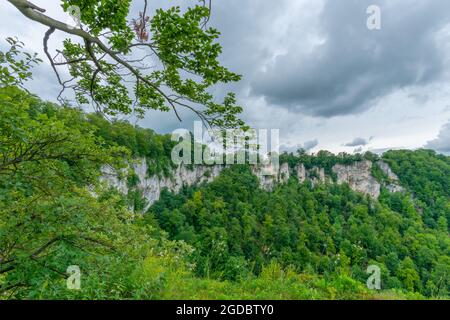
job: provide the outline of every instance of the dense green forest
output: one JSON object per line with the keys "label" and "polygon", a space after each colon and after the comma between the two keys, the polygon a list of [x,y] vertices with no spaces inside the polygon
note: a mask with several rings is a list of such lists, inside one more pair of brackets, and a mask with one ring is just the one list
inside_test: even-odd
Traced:
{"label": "dense green forest", "polygon": [[379,265],[382,271],[382,287],[417,291],[426,296],[447,295],[449,287],[449,270],[450,264],[447,216],[449,211],[448,196],[446,211],[442,211],[435,228],[427,227],[420,212],[409,195],[384,193],[379,202],[353,192],[346,186],[327,184],[314,187],[308,182],[301,184],[293,177],[287,185],[278,186],[272,193],[259,189],[257,179],[246,166],[233,166],[210,184],[200,188],[187,189],[179,195],[165,193],[160,201],[153,206],[144,218],[152,225],[164,228],[172,240],[183,240],[195,247],[196,275],[234,281],[260,273],[264,266],[276,262],[283,268],[291,268],[299,273],[316,274],[329,278],[339,275],[345,275],[364,283],[367,278],[366,267],[370,264]]}
{"label": "dense green forest", "polygon": [[[105,164],[121,170],[135,157],[146,157],[153,165],[147,174],[169,174],[171,166],[169,159],[172,143],[169,137],[119,121],[106,121],[101,116],[46,102],[14,86],[0,88],[0,299],[17,298],[164,299],[178,298],[289,299],[359,299],[448,298],[450,288],[449,189],[450,159],[428,150],[387,152],[382,158],[391,166],[409,192],[392,194],[383,189],[379,201],[354,192],[347,185],[299,183],[295,177],[271,192],[263,191],[248,165],[238,165],[228,168],[210,184],[186,188],[176,195],[164,190],[160,200],[143,215],[130,212],[130,198],[99,182],[100,167]],[[296,155],[283,155],[282,160],[294,164],[298,162],[329,168],[332,164],[376,157],[372,154],[335,156],[325,151],[314,157],[301,152]],[[366,289],[366,267],[371,264],[381,267],[381,291]],[[68,290],[66,268],[75,264],[81,269],[81,290]],[[129,172],[129,183],[133,183],[133,172]]]}

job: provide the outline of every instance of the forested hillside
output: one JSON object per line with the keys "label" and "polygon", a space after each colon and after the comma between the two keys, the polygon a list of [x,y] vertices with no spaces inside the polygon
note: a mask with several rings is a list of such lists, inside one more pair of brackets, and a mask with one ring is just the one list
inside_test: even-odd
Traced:
{"label": "forested hillside", "polygon": [[246,166],[235,166],[223,172],[221,176],[205,187],[189,189],[178,195],[166,194],[150,209],[145,218],[151,225],[158,226],[167,231],[171,239],[185,241],[198,249],[195,253],[196,275],[203,277],[210,277],[235,281],[246,278],[249,274],[258,275],[266,264],[275,262],[286,268],[290,268],[301,273],[322,275],[326,278],[345,275],[364,283],[367,279],[366,268],[371,264],[380,266],[382,273],[382,287],[416,291],[428,296],[448,294],[450,264],[447,216],[449,207],[447,196],[446,210],[437,214],[436,228],[431,228],[424,224],[422,211],[434,210],[426,207],[422,210],[408,194],[391,194],[385,191],[379,202],[352,191],[346,186],[338,186],[334,184],[324,184],[314,187],[308,182],[301,184],[293,177],[287,185],[279,185],[274,192],[267,192],[258,188],[258,181]]}
{"label": "forested hillside", "polygon": [[[388,299],[448,297],[450,292],[450,244],[449,233],[450,211],[450,158],[428,150],[388,152],[381,157],[390,165],[406,189],[405,193],[391,193],[383,189],[379,201],[355,192],[346,185],[301,183],[294,177],[271,192],[260,189],[257,179],[247,165],[236,165],[225,170],[212,183],[183,189],[179,194],[164,191],[161,198],[143,216],[130,211],[130,204],[137,201],[99,182],[100,167],[107,164],[121,170],[135,157],[146,157],[153,165],[147,174],[171,175],[170,151],[173,145],[169,137],[119,121],[110,122],[95,114],[86,114],[76,109],[47,103],[13,86],[0,88],[0,299],[18,298],[161,299],[179,298],[288,299]],[[301,152],[296,155],[282,155],[282,161],[321,166],[329,173],[333,164],[375,158],[374,154],[335,156],[324,151],[313,157]],[[381,291],[369,290],[365,285],[368,275],[365,268],[373,263],[381,268]],[[67,290],[67,267],[76,264],[81,270],[81,290]],[[125,178],[132,185],[134,176],[130,171]],[[374,168],[374,174],[379,179],[388,179]]]}

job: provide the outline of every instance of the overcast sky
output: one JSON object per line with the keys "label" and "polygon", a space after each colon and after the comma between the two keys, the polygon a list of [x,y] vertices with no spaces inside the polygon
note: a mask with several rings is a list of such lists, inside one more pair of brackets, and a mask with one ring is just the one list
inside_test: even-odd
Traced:
{"label": "overcast sky", "polygon": [[[243,75],[243,80],[235,84],[214,88],[218,95],[228,90],[235,91],[244,110],[243,118],[254,128],[280,128],[280,143],[286,151],[301,147],[314,151],[325,149],[332,151],[378,151],[394,148],[418,148],[424,146],[450,154],[450,1],[438,0],[231,0],[213,1],[213,13],[209,24],[222,32],[220,41],[223,46],[222,63],[231,70]],[[43,59],[42,38],[45,28],[28,20],[6,1],[0,1],[1,18],[0,35],[2,39],[8,36],[17,36],[26,43],[28,50],[39,52]],[[55,100],[59,88],[47,62],[36,69],[34,79],[29,85],[30,90],[49,100]],[[171,113],[150,112],[138,124],[166,133],[180,126]],[[367,7],[374,4],[381,8],[381,30],[367,29]],[[58,5],[59,1],[37,0],[32,2],[47,9],[47,14],[64,21],[68,19]],[[149,2],[153,9],[173,3],[192,3],[196,1],[181,1],[153,0]],[[182,127],[192,129],[192,115],[186,115]],[[65,35],[55,33],[51,44],[56,45]],[[133,13],[138,12],[139,1],[135,1]]]}

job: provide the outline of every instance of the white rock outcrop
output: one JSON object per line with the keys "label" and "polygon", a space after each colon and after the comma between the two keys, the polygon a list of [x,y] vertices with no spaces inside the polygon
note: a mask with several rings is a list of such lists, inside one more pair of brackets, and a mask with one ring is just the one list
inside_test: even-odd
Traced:
{"label": "white rock outcrop", "polygon": [[[100,180],[101,182],[105,182],[107,185],[115,187],[118,191],[124,194],[128,193],[128,189],[127,180],[125,179],[120,179],[120,173],[118,173],[115,169],[110,166],[103,166],[101,169],[102,176],[101,174]],[[125,174],[125,170],[123,173]]]}
{"label": "white rock outcrop", "polygon": [[371,175],[372,162],[368,161],[359,161],[361,162],[356,162],[350,165],[346,165],[338,164],[334,165],[332,169],[337,176],[337,183],[341,184],[346,182],[352,190],[366,194],[374,198],[378,198],[380,194],[380,190],[381,186],[379,182]]}
{"label": "white rock outcrop", "polygon": [[387,163],[382,161],[378,161],[377,164],[379,167],[386,175],[389,179],[394,181],[398,181],[398,176],[395,174]]}
{"label": "white rock outcrop", "polygon": [[[171,177],[165,177],[161,178],[155,175],[149,177],[147,163],[145,159],[141,159],[133,164],[133,169],[139,180],[135,188],[141,191],[148,203],[146,210],[155,202],[159,200],[162,190],[165,188],[173,192],[177,192],[184,186],[191,186],[205,182],[211,182],[217,177],[226,166],[224,165],[214,165],[210,166],[202,165],[195,165],[191,168],[184,166],[178,166],[172,172]],[[310,179],[313,186],[322,183],[332,183],[332,179],[325,174],[324,168],[317,167],[307,170],[303,164],[299,164],[292,170],[286,162],[280,165],[278,170],[274,170],[272,166],[252,166],[252,173],[259,179],[261,188],[268,191],[273,190],[278,183],[287,183],[291,176],[296,176],[300,183]],[[381,185],[371,174],[372,161],[360,161],[349,165],[337,164],[333,166],[332,170],[336,175],[338,184],[347,183],[352,190],[366,194],[374,198],[379,198]],[[103,167],[101,180],[107,184],[116,188],[123,194],[127,194],[129,190],[125,173],[120,173],[109,167]],[[390,184],[386,186],[389,191],[393,192],[397,192],[405,190],[398,184],[398,177],[393,173],[388,164],[380,161],[377,163],[390,179]]]}
{"label": "white rock outcrop", "polygon": [[278,177],[278,181],[281,183],[287,183],[290,177],[290,169],[288,163],[284,163],[282,164],[281,164]]}
{"label": "white rock outcrop", "polygon": [[395,174],[387,163],[382,161],[377,161],[376,163],[386,176],[388,177],[389,181],[386,185],[387,190],[392,193],[399,192],[404,192],[405,190],[400,184],[398,176]]}
{"label": "white rock outcrop", "polygon": [[296,170],[297,177],[300,183],[303,183],[306,179],[307,176],[305,167],[303,163],[299,163],[295,168],[295,172]]}
{"label": "white rock outcrop", "polygon": [[252,172],[258,179],[260,183],[261,188],[265,190],[270,191],[274,188],[278,180],[278,172],[275,171],[272,166],[268,165],[269,166],[252,166]]}
{"label": "white rock outcrop", "polygon": [[[133,164],[133,170],[139,180],[136,188],[141,191],[148,203],[145,211],[155,202],[159,200],[162,190],[165,188],[173,192],[177,192],[184,186],[190,186],[204,182],[210,182],[216,178],[225,167],[221,165],[205,166],[193,166],[192,170],[185,166],[179,166],[172,171],[172,177],[166,177],[160,178],[156,175],[150,176],[147,175],[148,169],[146,159],[140,159],[137,163]],[[127,194],[129,190],[126,177],[122,179],[119,178],[121,174],[108,167],[103,167],[101,180],[112,186],[116,187],[122,194]]]}
{"label": "white rock outcrop", "polygon": [[324,168],[314,166],[311,170],[310,170],[306,172],[307,178],[308,178],[312,181],[313,185],[315,185],[326,182],[326,177]]}

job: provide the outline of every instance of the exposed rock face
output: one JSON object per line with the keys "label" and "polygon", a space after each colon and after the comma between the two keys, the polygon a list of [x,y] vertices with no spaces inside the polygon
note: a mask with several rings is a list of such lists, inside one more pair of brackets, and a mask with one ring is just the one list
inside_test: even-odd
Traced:
{"label": "exposed rock face", "polygon": [[[184,186],[190,186],[205,182],[210,182],[216,178],[226,166],[222,165],[205,166],[201,165],[194,165],[192,169],[185,166],[179,166],[173,170],[171,177],[160,178],[156,175],[149,177],[147,173],[148,171],[146,159],[142,159],[133,165],[133,169],[139,180],[136,188],[141,191],[148,203],[146,210],[156,201],[159,200],[162,190],[165,188],[173,192],[177,192]],[[325,175],[324,168],[315,167],[310,170],[306,170],[304,164],[298,164],[292,172],[287,163],[281,164],[276,173],[271,166],[252,166],[252,173],[259,179],[261,188],[268,191],[273,190],[276,185],[280,183],[287,183],[292,174],[297,177],[300,183],[310,179],[313,185],[331,182],[331,178]],[[371,174],[372,162],[368,161],[362,161],[347,165],[336,164],[332,169],[337,176],[337,184],[347,183],[352,190],[366,194],[374,198],[378,198],[380,194],[380,184]],[[129,190],[126,178],[119,179],[120,173],[109,167],[104,167],[102,170],[102,176],[101,180],[112,186],[116,187],[121,193],[127,194]],[[387,164],[383,162],[377,162],[381,169],[389,176],[392,182],[387,187],[388,191],[395,192],[405,190],[397,183],[398,179]]]}
{"label": "exposed rock face", "polygon": [[340,184],[344,183],[348,183],[351,189],[369,195],[374,198],[378,198],[380,194],[380,184],[371,174],[372,162],[368,161],[359,161],[361,162],[356,162],[351,165],[345,165],[337,164],[331,169],[337,174],[337,182]]}
{"label": "exposed rock face", "polygon": [[272,191],[278,183],[287,183],[290,177],[290,169],[287,163],[280,164],[279,170],[275,171],[271,165],[265,166],[252,166],[252,173],[259,179],[261,188],[267,191]]}
{"label": "exposed rock face", "polygon": [[[141,159],[133,165],[133,169],[139,180],[136,188],[141,191],[148,204],[144,211],[145,211],[155,202],[159,200],[162,190],[165,188],[173,192],[177,192],[184,186],[191,186],[205,182],[210,182],[214,180],[226,166],[222,165],[214,165],[210,166],[202,165],[194,165],[192,169],[185,166],[179,166],[172,171],[172,176],[160,178],[156,175],[149,177],[147,173],[148,171],[147,163],[145,159]],[[290,177],[290,172],[288,164],[286,163],[281,165],[277,172],[273,171],[270,166],[253,166],[252,169],[253,174],[258,177],[262,189],[269,191],[273,190],[278,183],[286,183]],[[117,188],[122,193],[126,195],[129,191],[126,178],[120,179],[120,174],[109,167],[103,167],[101,180],[108,184]]]}
{"label": "exposed rock face", "polygon": [[141,170],[134,170],[139,177],[140,181],[138,188],[143,191],[144,197],[152,204],[160,198],[161,191],[165,188],[176,193],[184,186],[191,186],[195,184],[206,182],[210,182],[216,178],[225,167],[220,165],[210,166],[194,166],[192,170],[184,166],[178,166],[172,173],[172,177],[166,177],[159,179],[156,175],[149,178],[147,176],[147,166],[145,162],[137,167]]}
{"label": "exposed rock face", "polygon": [[389,179],[394,181],[398,181],[398,179],[397,175],[393,172],[388,164],[382,161],[378,161],[377,164],[382,171],[387,175]]}
{"label": "exposed rock face", "polygon": [[252,169],[252,173],[257,177],[260,182],[260,185],[262,189],[270,191],[274,188],[277,181],[277,177],[278,177],[277,173],[273,172],[273,174],[268,174],[266,173],[270,173],[271,169],[268,167],[261,167],[253,166]]}
{"label": "exposed rock face", "polygon": [[290,169],[288,163],[285,163],[281,164],[279,172],[279,179],[278,179],[280,183],[287,183],[290,177]]}
{"label": "exposed rock face", "polygon": [[387,190],[392,193],[399,192],[403,192],[406,190],[403,187],[397,184],[392,183],[387,185],[386,186]]}
{"label": "exposed rock face", "polygon": [[[160,179],[157,175],[149,177],[147,173],[148,171],[146,159],[142,159],[133,165],[133,169],[139,180],[138,185],[135,187],[140,190],[148,203],[146,210],[155,202],[160,198],[161,191],[165,188],[173,192],[177,192],[184,186],[192,186],[192,185],[204,182],[210,182],[216,178],[225,167],[221,165],[207,166],[194,166],[192,171],[185,166],[178,166],[172,173],[172,177],[165,177]],[[102,180],[108,184],[116,187],[122,193],[127,194],[129,190],[126,179],[119,179],[119,174],[107,166],[102,169]]]}
{"label": "exposed rock face", "polygon": [[399,192],[403,192],[406,190],[399,184],[399,180],[398,177],[392,170],[388,164],[382,161],[378,161],[376,164],[378,165],[381,170],[385,173],[389,180],[389,182],[386,186],[387,190],[392,193]]}
{"label": "exposed rock face", "polygon": [[306,179],[306,170],[304,164],[300,164],[296,166],[297,177],[300,183],[303,183]]}
{"label": "exposed rock face", "polygon": [[325,183],[326,181],[325,171],[324,168],[314,167],[312,169],[306,172],[307,178],[308,178],[312,181],[313,185],[316,185],[321,183]]}
{"label": "exposed rock face", "polygon": [[100,178],[100,181],[105,182],[107,185],[115,187],[118,191],[124,194],[128,192],[127,180],[125,179],[121,179],[119,178],[119,174],[113,168],[109,166],[103,166],[101,169],[102,174]]}

